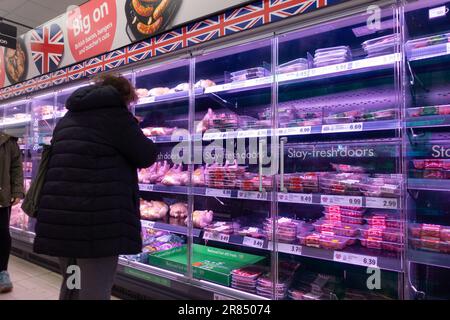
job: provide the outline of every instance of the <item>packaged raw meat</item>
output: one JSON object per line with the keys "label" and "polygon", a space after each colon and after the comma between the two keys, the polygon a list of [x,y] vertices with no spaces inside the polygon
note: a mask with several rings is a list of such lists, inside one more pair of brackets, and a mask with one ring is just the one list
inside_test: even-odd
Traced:
{"label": "packaged raw meat", "polygon": [[313,225],[316,231],[322,234],[329,235],[335,235],[349,237],[354,237],[358,235],[358,229],[356,225],[348,224],[321,219],[318,219]]}
{"label": "packaged raw meat", "polygon": [[195,88],[204,88],[204,89],[215,86],[217,84],[211,80],[207,79],[205,80],[200,80],[195,84]]}
{"label": "packaged raw meat", "polygon": [[294,72],[306,70],[309,68],[309,63],[307,59],[301,58],[299,58],[285,63],[278,66],[277,71],[278,75],[279,74]]}
{"label": "packaged raw meat", "polygon": [[235,188],[238,181],[243,179],[245,171],[245,167],[238,166],[236,159],[232,165],[227,160],[224,166],[216,164],[211,165],[206,167],[205,172],[205,182],[208,187],[222,189],[227,188],[225,189]]}
{"label": "packaged raw meat", "polygon": [[270,73],[267,69],[260,67],[256,67],[258,68],[252,68],[244,70],[234,72],[230,73],[232,82],[242,81],[251,79],[264,77],[270,75]]}
{"label": "packaged raw meat", "polygon": [[385,228],[401,229],[402,225],[402,221],[397,217],[391,214],[385,213],[373,213],[366,217],[366,220],[368,224],[368,225],[372,226],[387,227]]}
{"label": "packaged raw meat", "polygon": [[346,224],[358,225],[362,225],[364,223],[364,219],[361,217],[353,217],[344,215],[337,213],[332,213],[324,211],[325,218],[330,221],[340,222]]}
{"label": "packaged raw meat", "polygon": [[239,230],[240,226],[238,223],[234,222],[227,222],[219,221],[212,224],[205,226],[204,229],[205,231],[214,232],[225,234],[229,234],[230,235],[235,233]]}
{"label": "packaged raw meat", "polygon": [[[242,178],[236,181],[236,185],[240,190],[249,191],[259,191],[260,185],[260,178],[258,174],[247,173],[246,172]],[[262,184],[263,188],[267,191],[272,190],[272,178],[267,176],[262,176]]]}
{"label": "packaged raw meat", "polygon": [[403,249],[403,244],[401,243],[395,243],[379,240],[373,239],[369,239],[359,238],[360,242],[362,246],[371,249],[383,250],[393,252],[401,252]]}
{"label": "packaged raw meat", "polygon": [[331,163],[332,168],[338,172],[353,173],[364,173],[367,171],[364,167],[360,166],[351,165],[345,164],[339,164]]}
{"label": "packaged raw meat", "polygon": [[211,128],[209,126],[211,122],[216,116],[212,109],[210,108],[209,108],[206,114],[201,121],[199,121],[196,127],[196,133],[202,133],[206,131]]}
{"label": "packaged raw meat", "polygon": [[334,124],[347,123],[351,123],[359,121],[362,117],[362,112],[360,111],[354,110],[356,111],[350,111],[333,114],[327,116],[323,119],[325,124]]}
{"label": "packaged raw meat", "polygon": [[140,89],[136,89],[136,93],[138,97],[139,98],[143,98],[148,96],[149,91],[147,89],[143,88],[138,88]]}
{"label": "packaged raw meat", "polygon": [[431,251],[436,252],[446,253],[450,253],[450,242],[448,241],[443,241],[428,239],[423,239],[411,238],[410,241],[412,247],[416,249]]}
{"label": "packaged raw meat", "polygon": [[312,232],[314,233],[310,233],[298,234],[297,238],[300,244],[306,246],[310,247],[321,248],[331,250],[342,250],[347,247],[355,243],[355,239],[353,238],[334,235],[328,235]]}
{"label": "packaged raw meat", "polygon": [[240,122],[239,117],[237,114],[230,112],[223,112],[221,113],[214,113],[211,119],[208,120],[208,124],[207,125],[209,129],[237,129],[239,126]]}
{"label": "packaged raw meat", "polygon": [[143,131],[143,132],[146,137],[161,136],[165,136],[170,135],[178,128],[156,127],[148,127],[141,130]]}
{"label": "packaged raw meat", "polygon": [[399,40],[399,35],[395,34],[384,36],[368,40],[362,43],[363,48],[368,55],[368,57],[372,57],[384,54],[394,53],[396,44]]}
{"label": "packaged raw meat", "polygon": [[236,233],[242,236],[246,236],[254,238],[263,239],[265,239],[267,236],[263,229],[255,227],[243,227]]}
{"label": "packaged raw meat", "polygon": [[315,173],[295,173],[291,174],[284,174],[285,184],[285,188],[290,192],[295,192],[300,193],[304,192],[315,193],[319,192],[319,176]]}
{"label": "packaged raw meat", "polygon": [[189,83],[182,83],[178,85],[172,89],[175,92],[189,91],[190,88]]}
{"label": "packaged raw meat", "polygon": [[187,203],[176,203],[172,205],[170,205],[170,211],[169,213],[171,217],[178,218],[183,218],[187,217],[188,213],[188,208]]}
{"label": "packaged raw meat", "polygon": [[254,280],[261,276],[264,271],[265,270],[261,267],[257,266],[250,266],[239,269],[236,269],[231,272],[232,276],[241,278],[250,279]]}
{"label": "packaged raw meat", "polygon": [[200,166],[193,172],[192,177],[192,182],[194,186],[204,186],[205,184],[205,168],[202,166]]}
{"label": "packaged raw meat", "polygon": [[384,184],[376,183],[375,181],[371,180],[367,180],[368,183],[361,183],[360,185],[361,191],[365,196],[374,197],[396,197],[400,196],[400,187],[397,183],[397,185],[393,184]]}
{"label": "packaged raw meat", "polygon": [[409,230],[412,237],[420,239],[428,239],[446,241],[450,241],[450,227],[446,226],[439,225],[433,224],[413,224],[415,223],[409,225]]}
{"label": "packaged raw meat", "polygon": [[443,44],[449,42],[449,34],[437,34],[439,35],[435,35],[427,37],[417,39],[408,41],[406,45],[409,51],[414,49],[418,49],[439,44]]}
{"label": "packaged raw meat", "polygon": [[343,216],[347,216],[357,218],[362,218],[365,211],[365,209],[364,208],[354,207],[334,206],[324,206],[324,212],[327,213],[332,213],[339,214]]}
{"label": "packaged raw meat", "polygon": [[148,93],[148,96],[155,96],[155,97],[164,95],[169,93],[170,89],[171,88],[163,87],[158,87],[156,88],[150,89]]}
{"label": "packaged raw meat", "polygon": [[373,227],[366,225],[360,226],[361,237],[365,239],[375,239],[382,240],[388,242],[398,243],[402,243],[404,238],[402,231],[400,229],[396,229],[380,227]]}
{"label": "packaged raw meat", "polygon": [[161,184],[168,186],[183,186],[188,184],[189,180],[189,172],[187,171],[182,171],[182,167],[181,163],[180,165],[175,165],[166,172],[163,177],[161,181]]}
{"label": "packaged raw meat", "polygon": [[163,218],[167,215],[169,208],[164,202],[158,201],[146,201],[141,199],[140,206],[141,218],[145,220],[159,220]]}
{"label": "packaged raw meat", "polygon": [[364,113],[362,117],[361,121],[371,121],[388,120],[395,119],[397,115],[397,110],[393,109],[386,109],[384,110],[372,111]]}
{"label": "packaged raw meat", "polygon": [[[197,210],[192,213],[193,218],[193,226],[196,228],[203,228],[211,223],[213,220],[214,215],[213,211],[207,210]],[[185,223],[186,225],[188,222],[186,218]]]}

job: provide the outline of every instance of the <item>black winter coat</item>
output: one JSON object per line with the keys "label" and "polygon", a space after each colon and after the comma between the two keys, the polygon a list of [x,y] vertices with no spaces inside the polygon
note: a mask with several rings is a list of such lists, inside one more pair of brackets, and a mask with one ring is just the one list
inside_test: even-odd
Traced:
{"label": "black winter coat", "polygon": [[138,254],[142,248],[137,169],[151,166],[156,161],[156,148],[152,141],[146,138],[140,129],[136,120],[123,103],[117,90],[112,87],[90,86],[76,90],[68,100],[66,105],[68,112],[56,126],[53,136],[53,147],[37,213],[36,236],[34,244],[34,252],[52,256],[78,258],[96,258],[127,254]]}

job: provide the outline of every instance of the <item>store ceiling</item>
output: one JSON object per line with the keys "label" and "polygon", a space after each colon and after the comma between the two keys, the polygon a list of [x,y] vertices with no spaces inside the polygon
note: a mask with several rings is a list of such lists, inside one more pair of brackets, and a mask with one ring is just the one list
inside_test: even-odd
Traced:
{"label": "store ceiling", "polygon": [[[0,17],[8,19],[34,28],[52,19],[65,12],[68,6],[73,5],[79,5],[86,2],[86,0],[0,0]],[[21,35],[30,30],[22,26],[18,26],[18,35]]]}

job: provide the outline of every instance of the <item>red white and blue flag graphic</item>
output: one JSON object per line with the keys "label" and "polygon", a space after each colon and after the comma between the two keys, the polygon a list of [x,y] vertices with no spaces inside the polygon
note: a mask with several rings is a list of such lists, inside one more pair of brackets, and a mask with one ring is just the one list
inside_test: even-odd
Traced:
{"label": "red white and blue flag graphic", "polygon": [[52,24],[39,27],[31,31],[30,45],[32,56],[37,68],[41,74],[43,74],[57,70],[62,60],[64,52],[64,36],[59,24]]}

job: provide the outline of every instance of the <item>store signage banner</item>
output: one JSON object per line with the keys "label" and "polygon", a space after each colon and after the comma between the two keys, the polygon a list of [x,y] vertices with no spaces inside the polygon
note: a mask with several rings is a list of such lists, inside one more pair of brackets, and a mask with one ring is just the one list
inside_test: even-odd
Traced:
{"label": "store signage banner", "polygon": [[168,30],[196,19],[207,16],[234,6],[249,2],[248,0],[216,0],[212,1],[198,0],[91,0],[79,7],[75,6],[67,8],[65,13],[19,37],[17,43],[11,43],[11,39],[3,36],[0,30],[0,46],[4,42],[3,46],[11,48],[3,50],[0,62],[0,88],[45,74],[73,64],[125,46]]}

